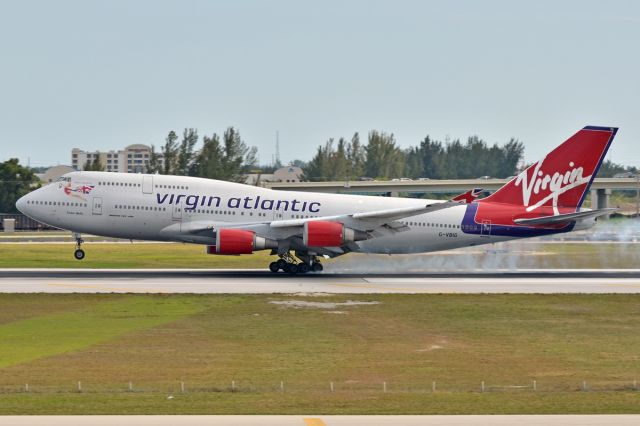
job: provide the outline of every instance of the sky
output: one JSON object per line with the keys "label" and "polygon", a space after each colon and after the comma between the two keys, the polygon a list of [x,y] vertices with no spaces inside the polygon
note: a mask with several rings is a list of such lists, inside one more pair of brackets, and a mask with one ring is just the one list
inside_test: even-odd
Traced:
{"label": "sky", "polygon": [[616,162],[640,166],[640,2],[634,1],[328,1],[157,1],[64,1],[0,0],[0,161],[15,157],[35,167],[70,163],[71,148],[117,150],[134,143],[161,145],[168,131],[196,127],[201,135],[223,132],[228,125],[238,127],[247,145],[259,147],[260,163],[271,163],[275,150],[275,134],[279,131],[281,161],[310,160],[318,146],[329,138],[350,137],[355,132],[365,135],[372,129],[393,133],[402,148],[418,144],[427,134],[437,139],[479,136],[490,143],[506,143],[512,136],[524,142],[526,161],[535,161],[585,125],[620,126],[608,158]]}

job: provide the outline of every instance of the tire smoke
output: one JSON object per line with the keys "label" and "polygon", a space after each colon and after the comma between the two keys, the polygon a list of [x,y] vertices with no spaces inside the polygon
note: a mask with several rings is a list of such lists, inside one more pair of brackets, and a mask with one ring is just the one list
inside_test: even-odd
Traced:
{"label": "tire smoke", "polygon": [[515,271],[521,269],[576,269],[591,268],[604,269],[637,268],[640,263],[640,220],[634,219],[602,221],[589,230],[547,237],[517,240],[439,252],[405,255],[349,254],[325,263],[325,273],[414,273]]}

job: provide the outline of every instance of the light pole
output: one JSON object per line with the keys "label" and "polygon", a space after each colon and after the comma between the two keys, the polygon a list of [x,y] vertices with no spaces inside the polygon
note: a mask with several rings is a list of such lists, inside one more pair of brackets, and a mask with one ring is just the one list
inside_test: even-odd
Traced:
{"label": "light pole", "polygon": [[636,219],[640,219],[640,173],[637,173],[635,177],[636,177],[637,188],[636,189]]}

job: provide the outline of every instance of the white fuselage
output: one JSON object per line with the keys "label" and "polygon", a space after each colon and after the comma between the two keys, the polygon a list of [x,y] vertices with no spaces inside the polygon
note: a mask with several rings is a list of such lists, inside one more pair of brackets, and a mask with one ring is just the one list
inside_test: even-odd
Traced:
{"label": "white fuselage", "polygon": [[[196,224],[222,228],[226,224],[263,224],[266,237],[287,238],[286,231],[274,231],[267,226],[270,221],[329,216],[424,205],[427,200],[353,195],[279,191],[241,184],[192,177],[95,172],[75,172],[65,175],[66,181],[54,182],[27,195],[20,200],[19,209],[29,216],[44,223],[74,232],[129,239],[188,242],[212,245],[215,241],[213,233],[189,233]],[[461,232],[461,223],[467,207],[463,205],[399,220],[405,227],[398,231],[357,243],[358,251],[374,253],[411,253],[436,251],[508,240],[510,237],[491,235],[490,231],[480,235]],[[86,187],[85,192],[64,190],[73,188]]]}

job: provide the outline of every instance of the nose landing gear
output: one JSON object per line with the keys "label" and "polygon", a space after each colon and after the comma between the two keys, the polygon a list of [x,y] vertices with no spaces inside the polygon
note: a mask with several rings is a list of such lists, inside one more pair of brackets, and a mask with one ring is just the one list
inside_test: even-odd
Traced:
{"label": "nose landing gear", "polygon": [[314,256],[307,256],[296,253],[296,257],[300,259],[299,263],[290,253],[280,254],[280,260],[270,263],[269,268],[271,272],[276,273],[281,270],[286,273],[293,275],[300,273],[304,274],[310,272],[320,272],[324,269],[318,257]]}
{"label": "nose landing gear", "polygon": [[76,240],[76,250],[74,251],[74,255],[75,259],[79,260],[83,260],[85,258],[85,254],[84,250],[81,249],[81,244],[85,241],[81,238],[80,234],[74,234],[74,236]]}

